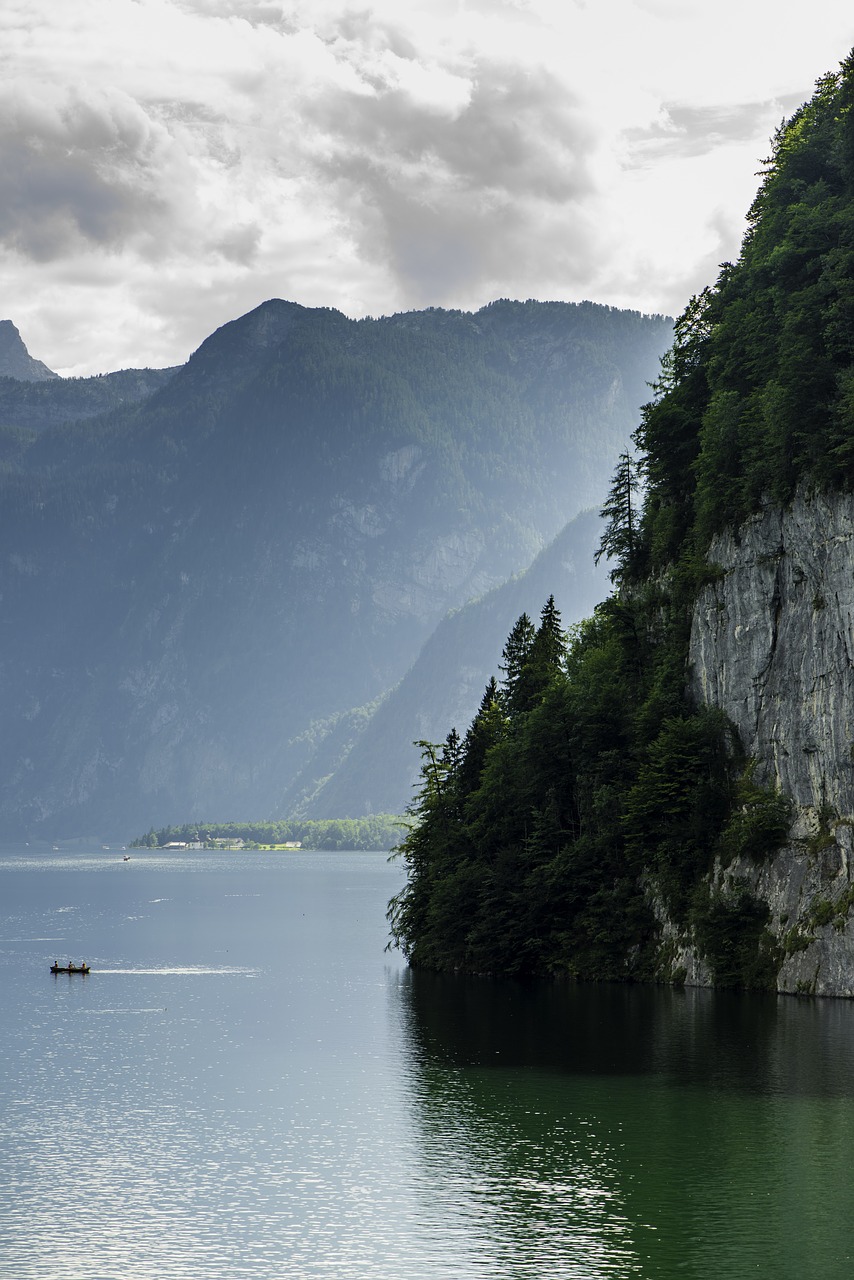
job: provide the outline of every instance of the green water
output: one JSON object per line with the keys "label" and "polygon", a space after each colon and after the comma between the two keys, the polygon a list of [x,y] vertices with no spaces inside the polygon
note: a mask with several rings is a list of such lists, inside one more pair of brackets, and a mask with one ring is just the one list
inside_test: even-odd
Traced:
{"label": "green water", "polygon": [[[848,1280],[854,1273],[854,1004],[765,998],[648,988],[505,983],[413,973],[385,950],[385,903],[400,886],[400,868],[373,854],[132,854],[97,849],[39,855],[18,851],[0,861],[0,1280],[582,1280],[685,1277]],[[90,976],[49,974],[55,957],[90,961]]]}
{"label": "green water", "polygon": [[407,978],[408,1031],[420,1069],[425,1159],[452,1165],[473,1217],[478,1205],[496,1243],[495,1276],[670,1277],[842,1277],[854,1274],[854,1009],[849,1004],[645,988],[509,985],[415,974]]}

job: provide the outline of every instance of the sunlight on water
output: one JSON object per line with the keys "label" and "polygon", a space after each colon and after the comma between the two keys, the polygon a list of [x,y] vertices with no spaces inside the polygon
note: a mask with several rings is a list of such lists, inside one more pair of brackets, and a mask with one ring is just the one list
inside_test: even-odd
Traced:
{"label": "sunlight on water", "polygon": [[204,975],[211,976],[239,975],[250,977],[257,976],[259,971],[254,969],[230,966],[211,967],[207,966],[164,966],[144,968],[127,966],[123,968],[92,967],[92,974],[109,975],[182,976]]}
{"label": "sunlight on water", "polygon": [[[854,1009],[845,1004],[712,997],[707,993],[508,984],[410,974],[385,947],[385,903],[401,879],[381,855],[157,856],[117,865],[112,852],[49,857],[51,870],[28,856],[0,859],[3,1071],[0,1075],[0,1272],[1,1280],[338,1280],[609,1280],[773,1276],[775,1280],[850,1277],[854,1214],[850,1154],[854,1147]],[[48,974],[54,953],[90,959],[89,976]]]}

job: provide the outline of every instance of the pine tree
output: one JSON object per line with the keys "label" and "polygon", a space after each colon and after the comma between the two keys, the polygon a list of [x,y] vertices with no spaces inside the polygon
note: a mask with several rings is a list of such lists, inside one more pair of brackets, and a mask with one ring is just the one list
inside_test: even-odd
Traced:
{"label": "pine tree", "polygon": [[408,833],[393,853],[402,857],[407,869],[407,884],[390,902],[387,913],[393,945],[398,946],[410,960],[414,962],[417,942],[430,936],[429,922],[432,900],[437,887],[448,873],[450,836],[453,816],[449,809],[450,776],[459,757],[459,739],[454,729],[442,745],[425,740],[417,742],[422,754],[421,785],[407,811],[413,822]]}
{"label": "pine tree", "polygon": [[503,738],[506,726],[506,718],[502,709],[500,692],[495,677],[490,677],[478,710],[464,738],[461,759],[457,776],[459,794],[463,800],[479,787],[487,755],[492,747]]}
{"label": "pine tree", "polygon": [[507,713],[511,718],[518,710],[517,687],[524,668],[529,658],[535,635],[535,629],[527,613],[523,612],[511,630],[502,653],[502,663],[498,668],[504,675],[501,685],[501,693]]}
{"label": "pine tree", "polygon": [[555,603],[554,596],[550,595],[541,612],[540,625],[536,633],[532,647],[531,660],[547,668],[551,674],[560,669],[566,652],[566,638],[562,628],[562,619]]}
{"label": "pine tree", "polygon": [[543,607],[540,617],[540,624],[534,635],[514,687],[512,712],[517,715],[528,712],[539,703],[555,676],[561,669],[566,651],[560,615],[552,595]]}
{"label": "pine tree", "polygon": [[629,565],[637,544],[638,526],[638,504],[634,497],[640,485],[640,465],[627,449],[620,457],[606,502],[600,511],[600,516],[608,522],[594,559],[597,565],[603,555],[609,560],[616,559],[619,563],[610,573],[611,581],[619,581]]}

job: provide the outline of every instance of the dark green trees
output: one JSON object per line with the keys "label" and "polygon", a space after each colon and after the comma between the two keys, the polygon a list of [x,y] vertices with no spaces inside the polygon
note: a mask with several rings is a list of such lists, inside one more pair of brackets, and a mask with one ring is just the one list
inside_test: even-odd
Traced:
{"label": "dark green trees", "polygon": [[[639,457],[623,452],[602,514],[607,522],[599,554],[614,560],[619,592],[576,630],[567,649],[552,600],[544,608],[538,628],[522,616],[505,646],[500,689],[493,685],[463,745],[459,765],[446,773],[441,807],[426,784],[413,813],[417,823],[401,847],[410,882],[391,910],[392,931],[413,964],[501,973],[556,973],[599,978],[670,976],[662,919],[704,953],[717,985],[772,985],[780,958],[767,928],[767,906],[737,884],[728,894],[712,892],[709,874],[716,858],[726,867],[735,856],[764,860],[787,838],[791,813],[785,798],[757,786],[723,715],[687,702],[686,665],[690,618],[699,585],[715,570],[706,556],[713,533],[743,520],[767,502],[789,502],[800,485],[854,488],[854,56],[778,131],[739,258],[687,306],[634,439]],[[638,511],[639,475],[645,492]]]}
{"label": "dark green trees", "polygon": [[713,533],[748,516],[765,501],[788,502],[800,484],[849,487],[854,483],[854,102],[854,55],[847,57],[838,73],[821,78],[814,97],[777,131],[760,188],[748,215],[748,228],[738,262],[724,264],[716,283],[691,302],[675,328],[675,343],[635,438],[643,455],[648,487],[641,540],[645,559],[634,566],[640,573],[681,557],[688,543],[701,552]]}
{"label": "dark green trees", "polygon": [[[414,966],[471,972],[621,979],[667,975],[654,899],[679,928],[705,938],[710,914],[718,909],[703,880],[718,853],[725,857],[738,832],[731,817],[745,794],[739,778],[744,764],[725,718],[717,711],[690,708],[672,674],[680,655],[672,627],[654,647],[640,643],[660,609],[639,598],[632,603],[609,600],[565,642],[553,599],[546,602],[537,630],[523,614],[504,647],[504,683],[490,680],[477,713],[462,742],[453,731],[443,745],[422,743],[422,785],[410,812],[414,825],[398,849],[407,866],[408,884],[388,908],[392,937]],[[763,923],[752,910],[715,919],[716,945],[753,955],[737,931],[748,921],[756,943]],[[753,970],[735,968],[726,979],[737,985],[753,981]],[[781,810],[773,838],[785,838],[785,816]]]}
{"label": "dark green trees", "polygon": [[511,715],[522,706],[522,695],[520,689],[522,674],[531,652],[536,630],[527,614],[523,613],[519,618],[511,631],[503,650],[501,670],[504,677],[501,690],[504,705]]}
{"label": "dark green trees", "polygon": [[612,581],[619,582],[625,569],[631,564],[638,540],[639,530],[639,505],[637,495],[640,484],[640,465],[627,449],[620,455],[611,488],[606,501],[599,514],[607,523],[598,549],[594,558],[597,565],[604,554],[608,560],[615,559],[617,563],[610,575]]}
{"label": "dark green trees", "polygon": [[524,614],[515,625],[505,647],[502,685],[492,679],[461,746],[453,734],[443,746],[423,743],[422,787],[412,807],[413,828],[399,848],[408,869],[408,885],[389,908],[392,936],[414,965],[474,972],[533,973],[559,972],[613,977],[650,972],[654,926],[637,879],[640,861],[633,857],[622,821],[623,804],[637,774],[628,697],[637,675],[622,621],[606,606],[578,631],[568,651],[559,613],[551,597],[543,608],[537,629]]}
{"label": "dark green trees", "polygon": [[502,695],[507,714],[512,717],[531,710],[542,698],[555,672],[559,670],[565,651],[565,639],[561,626],[560,615],[555,605],[554,597],[550,596],[541,613],[540,624],[536,631],[526,614],[522,614],[511,632],[502,655],[504,660]]}

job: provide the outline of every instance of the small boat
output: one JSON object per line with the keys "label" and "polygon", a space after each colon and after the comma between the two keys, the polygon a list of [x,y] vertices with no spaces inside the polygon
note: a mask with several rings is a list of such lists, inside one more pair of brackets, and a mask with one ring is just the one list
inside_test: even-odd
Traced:
{"label": "small boat", "polygon": [[52,974],[81,974],[86,975],[90,973],[90,966],[84,963],[80,965],[70,964],[63,966],[56,961],[49,967]]}

